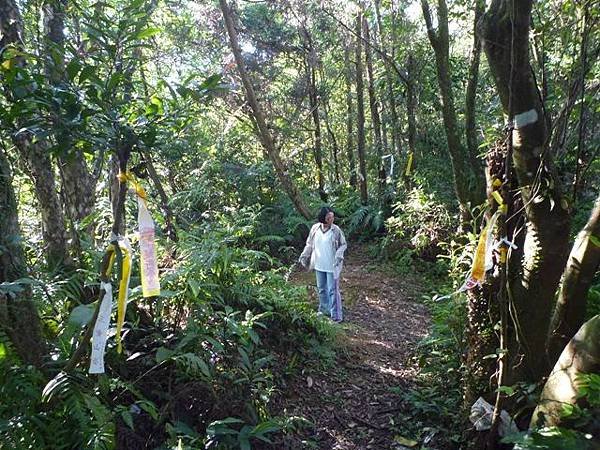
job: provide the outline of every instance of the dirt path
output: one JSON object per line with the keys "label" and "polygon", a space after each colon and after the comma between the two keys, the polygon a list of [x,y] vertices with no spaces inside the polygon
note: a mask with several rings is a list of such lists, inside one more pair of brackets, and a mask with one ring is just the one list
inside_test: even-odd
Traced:
{"label": "dirt path", "polygon": [[[323,373],[311,373],[290,387],[287,393],[287,413],[303,416],[316,425],[310,434],[303,437],[293,437],[286,447],[295,449],[304,448],[349,450],[368,449],[404,449],[395,438],[398,434],[394,429],[394,419],[403,406],[398,393],[411,385],[418,368],[409,360],[415,345],[427,332],[429,321],[426,308],[415,300],[421,289],[415,277],[401,277],[385,272],[383,268],[371,261],[363,247],[353,247],[346,260],[341,283],[345,317],[344,328],[346,335],[337,356],[335,366]],[[305,273],[295,277],[294,282],[314,286],[314,275]]]}

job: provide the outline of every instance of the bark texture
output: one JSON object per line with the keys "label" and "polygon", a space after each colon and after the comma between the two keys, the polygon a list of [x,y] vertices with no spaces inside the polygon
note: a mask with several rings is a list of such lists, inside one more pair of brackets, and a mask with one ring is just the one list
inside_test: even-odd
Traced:
{"label": "bark texture", "polygon": [[600,373],[600,315],[597,315],[584,324],[569,342],[562,352],[545,385],[541,395],[539,404],[532,417],[530,427],[536,427],[540,421],[542,426],[561,426],[563,405],[580,403],[577,394],[578,389],[577,376],[586,373]]}
{"label": "bark texture", "polygon": [[[22,285],[22,290],[13,294],[6,294],[0,293],[0,330],[8,336],[15,351],[24,363],[40,367],[45,350],[45,344],[42,337],[40,322],[36,307],[31,298],[31,291],[27,285]],[[27,276],[27,269],[21,243],[21,235],[18,221],[16,201],[12,184],[12,176],[8,160],[0,148],[0,249],[0,283],[13,282]]]}
{"label": "bark texture", "polygon": [[[42,232],[46,247],[46,254],[47,262],[50,267],[56,267],[62,264],[70,265],[70,260],[67,249],[65,223],[63,210],[58,197],[52,163],[49,152],[50,145],[46,139],[35,140],[35,134],[27,128],[27,123],[17,117],[14,124],[19,131],[12,135],[13,142],[20,154],[24,166],[33,183],[40,210],[42,222]],[[0,50],[0,55],[10,47],[21,49],[22,45],[23,22],[16,3],[12,0],[0,0]],[[2,82],[7,99],[12,102],[27,101],[22,92],[17,95],[7,81],[3,78]],[[18,55],[14,60],[14,66],[22,69],[26,68],[25,60]],[[34,90],[32,86],[21,87],[29,94]]]}
{"label": "bark texture", "polygon": [[588,222],[578,235],[569,255],[551,324],[548,345],[548,353],[550,361],[556,360],[565,346],[584,322],[587,303],[587,294],[592,283],[596,272],[600,265],[600,195],[596,200]]}
{"label": "bark texture", "polygon": [[513,2],[506,0],[494,0],[481,21],[485,52],[505,112],[514,122],[512,133],[512,160],[526,216],[522,259],[508,263],[516,265],[515,270],[511,270],[508,276],[510,287],[511,310],[514,317],[514,334],[508,345],[511,362],[511,373],[506,384],[519,380],[538,381],[549,372],[551,366],[546,356],[546,339],[556,291],[566,260],[570,221],[566,202],[563,198],[559,188],[559,181],[554,172],[551,161],[545,149],[547,134],[543,109],[529,62],[529,25],[531,21],[532,0]]}
{"label": "bark texture", "polygon": [[471,159],[466,148],[461,141],[457,120],[453,89],[450,71],[449,52],[448,11],[445,0],[438,0],[437,11],[437,31],[434,27],[429,4],[427,0],[421,0],[421,5],[427,28],[428,36],[435,55],[436,67],[439,88],[442,101],[442,114],[454,179],[454,187],[464,220],[470,218],[470,209],[474,206],[479,204],[485,199],[483,177],[482,171],[475,172],[472,166]]}
{"label": "bark texture", "polygon": [[361,201],[364,206],[368,203],[368,197],[365,146],[365,135],[364,90],[363,71],[362,56],[362,20],[363,14],[359,12],[357,15],[355,32],[357,37],[356,44],[356,87],[357,109],[357,149],[359,168],[359,185]]}

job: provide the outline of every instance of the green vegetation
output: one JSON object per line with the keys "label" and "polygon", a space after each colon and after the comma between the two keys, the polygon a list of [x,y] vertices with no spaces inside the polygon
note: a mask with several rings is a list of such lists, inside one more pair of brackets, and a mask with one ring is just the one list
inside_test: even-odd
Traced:
{"label": "green vegetation", "polygon": [[[426,448],[593,448],[600,435],[598,315],[600,311],[600,128],[599,4],[588,0],[412,1],[216,0],[45,0],[41,2],[0,1],[0,449],[277,449],[298,446],[405,445]],[[344,292],[351,324],[338,326],[317,315],[313,287],[299,280],[297,260],[319,207],[330,205],[349,242],[347,267],[354,285]],[[365,418],[366,408],[326,420],[298,401],[300,385],[317,406],[343,408],[345,386],[366,373],[390,403]],[[400,325],[381,319],[400,303],[373,303],[378,295],[395,295],[412,317],[411,341],[408,361],[391,361],[405,343],[383,342],[368,334],[381,325],[390,336]],[[102,341],[93,333],[108,286],[114,291],[103,374],[88,374],[93,345]],[[490,416],[488,429],[475,431],[468,412],[479,396],[513,418],[520,432],[503,435],[501,414]],[[559,384],[545,383],[564,352],[578,362]],[[156,267],[160,276],[160,295],[144,294],[142,286]],[[338,367],[342,376],[332,393],[316,383],[316,374],[333,378]],[[146,204],[155,225],[154,236],[137,222]],[[379,344],[388,364],[359,359]],[[534,415],[545,398],[562,405],[560,410]],[[117,298],[128,292],[127,311],[121,318]],[[367,382],[349,388],[371,393]],[[127,285],[128,255],[134,260]]]}

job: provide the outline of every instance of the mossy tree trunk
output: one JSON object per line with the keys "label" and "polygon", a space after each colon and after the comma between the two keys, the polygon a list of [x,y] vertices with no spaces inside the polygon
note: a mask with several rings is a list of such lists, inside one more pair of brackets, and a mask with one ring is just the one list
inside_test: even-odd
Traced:
{"label": "mossy tree trunk", "polygon": [[[42,358],[45,353],[45,345],[41,332],[40,320],[34,303],[31,298],[31,291],[28,285],[21,284],[19,292],[4,293],[0,292],[0,329],[8,336],[15,351],[24,363],[42,367]],[[27,269],[21,243],[21,235],[18,221],[16,200],[12,184],[12,175],[8,161],[4,152],[0,148],[0,249],[0,283],[6,283],[14,282],[27,276]]]}
{"label": "mossy tree trunk", "polygon": [[468,150],[461,141],[457,119],[451,75],[449,53],[448,8],[445,0],[438,0],[437,11],[437,29],[434,28],[429,2],[425,0],[421,0],[421,5],[427,28],[427,33],[432,47],[434,51],[438,83],[442,102],[442,113],[449,154],[452,167],[456,197],[460,207],[463,218],[467,222],[470,218],[470,209],[479,204],[485,199],[483,171],[473,167],[475,156],[469,154]]}
{"label": "mossy tree trunk", "polygon": [[600,264],[600,195],[596,201],[588,221],[577,237],[569,255],[551,324],[548,340],[548,355],[551,361],[556,360],[567,344],[584,322],[587,303],[587,294]]}
{"label": "mossy tree trunk", "polygon": [[510,257],[508,279],[512,314],[514,318],[514,326],[507,344],[509,357],[506,385],[518,381],[538,382],[550,371],[551,363],[546,356],[546,338],[554,303],[555,294],[566,262],[570,222],[567,205],[560,191],[558,178],[555,174],[550,156],[546,150],[547,132],[544,112],[529,61],[529,26],[531,22],[532,0],[513,2],[507,0],[493,0],[481,21],[481,30],[486,54],[494,80],[504,111],[512,122],[512,162],[525,215],[525,224],[521,231],[522,251]]}
{"label": "mossy tree trunk", "polygon": [[[50,144],[46,138],[37,139],[35,133],[29,129],[28,124],[20,117],[13,117],[12,123],[4,125],[19,131],[13,134],[12,138],[28,174],[32,179],[41,214],[43,239],[46,245],[46,258],[49,267],[57,267],[61,265],[70,265],[71,261],[68,253],[64,214],[57,192],[52,161],[50,157]],[[23,47],[23,21],[17,5],[13,0],[0,0],[0,57],[9,47],[20,51]],[[10,102],[27,102],[28,98],[21,93],[17,95],[8,79],[3,77],[2,82],[5,95]],[[14,56],[12,70],[26,70],[26,60],[21,56]],[[20,92],[24,89],[29,93],[33,90],[33,84],[20,86]]]}

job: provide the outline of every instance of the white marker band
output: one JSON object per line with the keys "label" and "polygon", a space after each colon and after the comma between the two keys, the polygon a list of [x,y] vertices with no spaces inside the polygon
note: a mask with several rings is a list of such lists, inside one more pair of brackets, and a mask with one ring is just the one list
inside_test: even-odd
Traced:
{"label": "white marker band", "polygon": [[514,116],[514,128],[519,129],[536,122],[538,119],[538,114],[535,109],[531,109],[531,110],[523,112]]}

